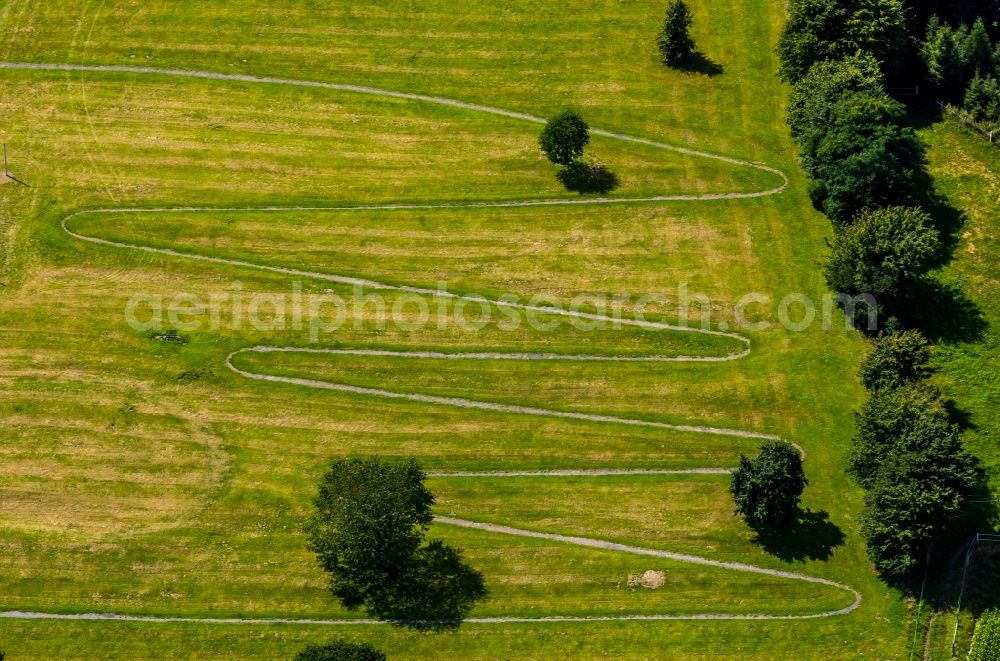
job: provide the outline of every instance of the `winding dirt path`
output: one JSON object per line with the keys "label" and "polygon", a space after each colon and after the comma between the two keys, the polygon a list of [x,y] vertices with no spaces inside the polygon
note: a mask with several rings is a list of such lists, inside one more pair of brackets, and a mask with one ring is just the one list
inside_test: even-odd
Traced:
{"label": "winding dirt path", "polygon": [[[116,73],[189,78],[324,89],[417,101],[510,118],[537,124],[545,124],[547,120],[534,115],[442,97],[404,92],[365,86],[242,74],[226,74],[217,72],[118,65],[90,65],[50,63],[0,62],[0,69],[20,70]],[[446,205],[399,205],[394,208],[414,208],[418,209],[533,206],[557,204],[594,204],[618,202],[657,201],[693,201],[751,199],[778,194],[788,186],[788,179],[785,173],[769,165],[702,151],[592,127],[591,134],[700,158],[715,160],[739,167],[745,167],[767,172],[780,178],[783,183],[774,188],[756,192],[661,196],[638,198],[562,199],[543,201]],[[389,207],[375,206],[368,209],[383,209]]]}
{"label": "winding dirt path", "polygon": [[[454,204],[401,204],[313,207],[201,208],[197,207],[92,209],[74,213],[62,219],[62,230],[76,239],[98,245],[381,290],[393,290],[426,296],[479,302],[526,311],[634,326],[654,331],[698,333],[729,338],[743,345],[741,350],[724,356],[613,356],[486,352],[452,354],[429,351],[348,350],[295,347],[254,346],[232,352],[225,361],[229,369],[248,379],[431,404],[520,415],[559,418],[618,425],[637,426],[737,438],[780,440],[778,436],[750,431],[663,422],[371,388],[317,380],[258,373],[237,367],[232,360],[245,353],[302,353],[438,360],[487,360],[613,362],[721,362],[745,358],[751,351],[750,339],[738,334],[633,318],[623,318],[457,294],[421,287],[394,285],[365,278],[288,268],[104,239],[82,234],[70,228],[70,220],[89,214],[209,213],[437,209],[471,209],[680,201],[690,202],[758,198],[782,193],[789,182],[784,172],[766,165],[598,129],[591,130],[595,135],[768,172],[781,178],[781,186],[757,192],[692,195],[666,195],[638,198],[583,198]],[[627,545],[602,540],[534,531],[449,517],[435,517],[438,523],[503,535],[540,539],[557,543],[666,559],[690,564],[823,585],[843,591],[852,597],[851,603],[840,609],[804,615],[758,614],[722,614],[513,617],[469,618],[470,623],[722,620],[799,620],[831,617],[850,613],[861,604],[862,595],[850,586],[824,578],[741,563],[724,562],[691,555]],[[546,120],[532,115],[444,98],[361,86],[248,75],[144,67],[0,62],[0,69],[91,72],[153,75],[329,89],[437,104],[542,124]],[[365,619],[212,618],[143,616],[109,613],[60,613],[0,611],[0,619],[108,620],[159,623],[351,625],[384,623]],[[566,469],[546,471],[452,471],[432,473],[438,477],[465,478],[491,478],[691,474],[696,475],[727,474],[728,468],[708,467],[683,470],[632,469]]]}

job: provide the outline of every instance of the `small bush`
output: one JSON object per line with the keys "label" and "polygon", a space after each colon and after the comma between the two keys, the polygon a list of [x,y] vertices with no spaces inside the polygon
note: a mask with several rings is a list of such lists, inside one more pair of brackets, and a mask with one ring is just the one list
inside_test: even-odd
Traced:
{"label": "small bush", "polygon": [[567,190],[583,194],[588,193],[596,193],[605,194],[618,188],[619,184],[618,177],[605,166],[598,163],[587,163],[580,161],[576,161],[558,170],[557,177]]}
{"label": "small bush", "polygon": [[1000,610],[995,609],[986,612],[982,615],[976,626],[971,647],[968,656],[968,661],[1000,661]]}
{"label": "small bush", "polygon": [[367,644],[342,641],[337,641],[323,646],[308,646],[296,655],[293,661],[386,661],[386,655]]}

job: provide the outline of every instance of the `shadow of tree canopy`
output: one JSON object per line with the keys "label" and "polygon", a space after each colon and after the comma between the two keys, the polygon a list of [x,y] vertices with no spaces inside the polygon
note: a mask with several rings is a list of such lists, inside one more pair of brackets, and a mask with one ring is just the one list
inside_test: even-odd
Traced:
{"label": "shadow of tree canopy", "polygon": [[591,193],[606,194],[618,188],[620,184],[618,177],[604,165],[597,163],[589,163],[581,161],[576,161],[561,168],[557,173],[557,177],[567,190],[584,194]]}
{"label": "shadow of tree canopy", "polygon": [[695,51],[688,56],[680,65],[676,67],[679,71],[703,75],[712,78],[720,75],[725,72],[723,66],[710,58],[700,51]]}
{"label": "shadow of tree canopy", "polygon": [[979,428],[975,425],[972,419],[972,414],[968,411],[960,407],[957,402],[951,399],[948,399],[943,401],[945,409],[948,413],[949,421],[957,426],[963,431],[972,431]]}
{"label": "shadow of tree canopy", "polygon": [[955,207],[944,197],[934,190],[934,181],[924,168],[913,174],[914,180],[913,186],[915,191],[928,191],[918,197],[920,205],[931,217],[931,226],[938,231],[941,242],[941,248],[932,267],[940,267],[952,261],[954,252],[959,243],[959,234],[962,227],[966,224],[967,218],[964,211]]}
{"label": "shadow of tree canopy", "polygon": [[443,631],[459,627],[468,611],[488,594],[482,573],[465,564],[460,551],[451,547],[439,540],[432,540],[425,546],[418,550],[406,574],[396,583],[387,588],[381,598],[380,617],[398,626],[405,626],[422,631]]}
{"label": "shadow of tree canopy", "polygon": [[988,324],[979,306],[969,297],[959,285],[927,278],[915,283],[907,301],[901,302],[893,309],[906,328],[920,328],[931,342],[945,342],[950,343],[979,341],[987,330]]}
{"label": "shadow of tree canopy", "polygon": [[832,555],[833,549],[844,544],[845,536],[841,529],[829,520],[829,514],[825,511],[814,512],[810,509],[799,513],[794,522],[784,530],[777,532],[757,531],[756,537],[752,541],[760,546],[768,553],[784,561],[829,560]]}

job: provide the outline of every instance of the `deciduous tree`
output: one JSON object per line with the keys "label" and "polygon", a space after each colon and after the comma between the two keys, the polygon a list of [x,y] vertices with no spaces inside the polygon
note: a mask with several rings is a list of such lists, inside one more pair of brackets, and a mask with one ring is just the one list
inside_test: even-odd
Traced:
{"label": "deciduous tree", "polygon": [[860,373],[864,386],[870,391],[898,388],[908,383],[918,381],[926,377],[929,373],[930,348],[926,339],[919,330],[910,330],[884,334],[875,340],[872,349],[866,357],[860,369]]}
{"label": "deciduous tree", "polygon": [[808,482],[804,473],[801,456],[796,448],[789,443],[776,441],[764,443],[757,458],[751,459],[741,455],[738,467],[732,472],[730,488],[737,510],[752,528],[763,531],[777,531],[793,521],[798,510],[801,495]]}
{"label": "deciduous tree", "polygon": [[431,506],[435,500],[424,484],[425,475],[416,462],[390,463],[375,459],[346,459],[335,461],[321,484],[314,514],[308,527],[311,548],[316,552],[321,566],[329,573],[331,592],[349,609],[364,607],[369,614],[382,619],[419,628],[436,628],[457,626],[467,613],[486,593],[483,576],[463,562],[460,552],[437,541],[425,542],[426,529],[432,521]]}
{"label": "deciduous tree", "polygon": [[788,82],[794,83],[803,78],[814,64],[827,60],[837,60],[861,51],[871,53],[887,72],[896,68],[908,46],[903,6],[899,0],[791,0],[789,18],[780,38],[778,48],[781,75]]}
{"label": "deciduous tree", "polygon": [[905,125],[905,109],[882,92],[877,94],[861,93],[847,95],[831,107],[829,124],[821,135],[806,142],[809,149],[802,154],[802,166],[812,178],[810,193],[816,206],[838,226],[843,226],[864,209],[912,203],[914,199],[913,175],[923,167],[924,155],[923,147],[913,130]]}
{"label": "deciduous tree", "polygon": [[565,166],[569,165],[581,157],[586,146],[590,139],[588,125],[576,111],[567,109],[554,116],[548,121],[539,138],[539,145],[547,157],[552,163]]}
{"label": "deciduous tree", "polygon": [[894,583],[907,583],[912,579],[923,561],[931,543],[942,541],[953,519],[960,511],[964,501],[974,492],[977,478],[975,459],[964,450],[957,429],[944,427],[915,427],[909,435],[900,439],[898,449],[886,457],[865,497],[866,508],[861,519],[861,528],[869,557],[883,577]]}
{"label": "deciduous tree", "polygon": [[855,415],[856,430],[849,458],[849,469],[853,477],[864,487],[870,488],[876,479],[879,471],[889,457],[902,451],[907,445],[912,445],[930,430],[935,434],[947,436],[955,431],[951,422],[948,410],[938,389],[924,382],[914,382],[900,387],[873,391],[866,402]]}
{"label": "deciduous tree", "polygon": [[851,224],[840,229],[830,244],[831,252],[824,266],[824,274],[828,285],[833,291],[853,295],[867,294],[875,297],[881,306],[892,308],[908,298],[913,285],[929,270],[941,248],[938,231],[930,226],[930,218],[923,210],[909,207],[890,207],[881,209],[863,211]]}
{"label": "deciduous tree", "polygon": [[791,133],[805,153],[814,155],[817,143],[831,123],[834,109],[840,101],[854,94],[878,95],[883,93],[885,82],[877,61],[870,53],[858,53],[839,60],[830,60],[817,63],[792,89],[786,120],[791,129]]}

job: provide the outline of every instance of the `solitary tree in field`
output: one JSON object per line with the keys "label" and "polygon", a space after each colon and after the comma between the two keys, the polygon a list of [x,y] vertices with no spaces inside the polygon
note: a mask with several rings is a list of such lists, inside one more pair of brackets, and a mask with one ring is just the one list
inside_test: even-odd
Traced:
{"label": "solitary tree in field", "polygon": [[588,125],[576,111],[567,109],[554,116],[548,121],[539,138],[539,143],[542,150],[551,162],[558,165],[567,166],[573,163],[582,156],[584,149],[589,142],[590,138]]}
{"label": "solitary tree in field", "polygon": [[308,526],[310,546],[317,554],[321,566],[330,574],[330,590],[348,610],[363,607],[372,616],[398,624],[421,628],[457,627],[467,612],[487,594],[482,575],[464,563],[460,552],[438,541],[425,542],[425,533],[432,520],[431,508],[435,498],[424,485],[425,475],[416,462],[390,463],[373,458],[336,460],[324,478],[316,502],[316,511]]}
{"label": "solitary tree in field", "polygon": [[310,645],[297,654],[292,661],[386,661],[386,655],[366,643],[355,643],[339,640],[332,643],[321,646]]}
{"label": "solitary tree in field", "polygon": [[741,455],[738,468],[732,472],[730,491],[735,501],[737,513],[741,514],[750,526],[756,530],[771,532],[779,530],[792,522],[798,510],[801,494],[808,483],[803,470],[801,457],[797,449],[787,442],[773,441],[764,444],[758,457],[753,460]]}
{"label": "solitary tree in field", "polygon": [[671,67],[679,67],[689,62],[694,54],[695,50],[695,44],[690,34],[690,29],[693,23],[693,14],[683,0],[672,0],[667,10],[662,29],[658,37],[657,42],[664,63]]}

